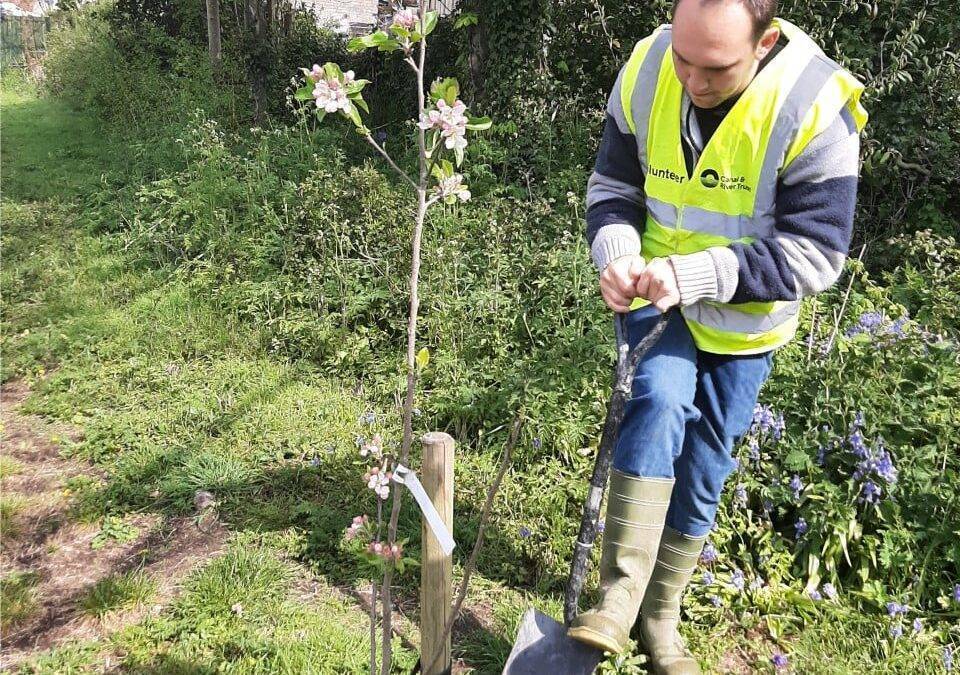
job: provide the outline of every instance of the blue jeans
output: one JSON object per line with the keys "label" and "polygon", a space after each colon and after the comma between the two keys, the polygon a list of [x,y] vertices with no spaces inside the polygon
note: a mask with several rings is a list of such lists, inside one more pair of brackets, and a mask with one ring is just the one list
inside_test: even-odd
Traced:
{"label": "blue jeans", "polygon": [[[634,476],[676,478],[665,523],[677,531],[692,536],[701,536],[709,532],[713,524],[725,480],[737,466],[731,455],[733,448],[749,428],[760,389],[772,369],[773,352],[751,355],[721,355],[698,350],[678,308],[670,308],[667,327],[637,367],[613,459],[614,468]],[[632,349],[652,328],[661,314],[652,304],[629,312],[627,319],[627,339]]]}

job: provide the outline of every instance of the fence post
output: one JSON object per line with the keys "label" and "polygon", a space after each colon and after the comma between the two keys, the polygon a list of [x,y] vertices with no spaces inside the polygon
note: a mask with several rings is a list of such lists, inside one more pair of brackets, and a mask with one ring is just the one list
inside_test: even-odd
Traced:
{"label": "fence post", "polygon": [[[441,636],[451,611],[452,591],[452,557],[445,555],[425,520],[422,524],[421,600],[421,658],[423,675],[438,675],[451,672],[451,642],[449,634],[441,643]],[[422,437],[423,457],[421,474],[423,487],[449,530],[453,531],[454,438],[444,432],[429,432]],[[442,648],[442,655],[431,672],[429,663]]]}

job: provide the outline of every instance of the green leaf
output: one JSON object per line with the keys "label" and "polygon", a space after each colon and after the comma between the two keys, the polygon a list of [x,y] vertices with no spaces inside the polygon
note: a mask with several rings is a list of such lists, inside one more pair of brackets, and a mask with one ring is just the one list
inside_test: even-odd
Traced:
{"label": "green leaf", "polygon": [[454,78],[436,79],[431,86],[430,93],[430,97],[432,101],[436,102],[442,99],[449,105],[454,105],[459,95],[459,86],[458,81]]}
{"label": "green leaf", "polygon": [[437,11],[428,11],[425,16],[424,28],[422,28],[420,32],[424,35],[429,35],[435,28],[438,22],[439,15]]}
{"label": "green leaf", "polygon": [[463,12],[456,21],[454,25],[454,29],[460,29],[472,25],[478,25],[478,17],[476,13],[470,12]]}
{"label": "green leaf", "polygon": [[323,67],[328,79],[334,79],[340,81],[343,79],[343,74],[341,69],[338,64],[331,62],[326,62]]}
{"label": "green leaf", "polygon": [[327,114],[326,111],[322,108],[317,107],[316,111],[316,115],[318,120],[318,122],[322,122]]}
{"label": "green leaf", "polygon": [[312,94],[313,88],[310,84],[300,88],[295,92],[294,98],[299,101],[307,101],[313,98]]}
{"label": "green leaf", "polygon": [[468,117],[468,122],[466,126],[467,129],[475,131],[482,131],[490,128],[492,124],[492,120],[488,117]]}
{"label": "green leaf", "polygon": [[369,108],[366,102],[359,93],[349,97],[354,104],[362,109],[369,114]]}
{"label": "green leaf", "polygon": [[385,41],[389,41],[390,37],[386,32],[381,30],[369,35],[354,38],[349,41],[347,47],[348,51],[354,52],[369,48],[380,47]]}
{"label": "green leaf", "polygon": [[356,105],[350,104],[346,109],[342,111],[349,119],[351,119],[358,128],[364,128],[363,122],[358,109]]}
{"label": "green leaf", "polygon": [[421,371],[426,367],[429,362],[430,355],[429,354],[429,350],[424,346],[416,355],[416,364]]}
{"label": "green leaf", "polygon": [[455,147],[454,150],[456,161],[457,168],[462,164],[464,157],[464,151],[462,147]]}
{"label": "green leaf", "polygon": [[360,92],[371,81],[364,79],[359,79],[361,80],[356,80],[345,87],[346,95],[351,95]]}

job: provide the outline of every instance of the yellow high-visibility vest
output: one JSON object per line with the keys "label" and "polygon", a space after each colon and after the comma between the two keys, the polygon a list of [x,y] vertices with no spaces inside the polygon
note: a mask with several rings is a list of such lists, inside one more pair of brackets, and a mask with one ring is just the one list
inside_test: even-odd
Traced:
{"label": "yellow high-visibility vest", "polygon": [[[778,17],[773,21],[789,43],[754,77],[711,137],[688,179],[681,142],[682,85],[675,72],[671,46],[671,27],[665,24],[637,44],[624,69],[619,94],[628,127],[637,139],[639,158],[645,177],[644,190],[647,216],[640,248],[645,260],[676,254],[688,254],[737,242],[750,243],[773,232],[777,177],[817,135],[831,124],[844,106],[848,108],[859,132],[867,122],[867,114],[859,101],[865,86],[822,51],[801,29]],[[701,300],[680,310],[698,348],[715,354],[749,354],[765,352],[787,343],[797,331],[800,301],[728,303]],[[636,298],[630,309],[650,304],[644,298]]]}

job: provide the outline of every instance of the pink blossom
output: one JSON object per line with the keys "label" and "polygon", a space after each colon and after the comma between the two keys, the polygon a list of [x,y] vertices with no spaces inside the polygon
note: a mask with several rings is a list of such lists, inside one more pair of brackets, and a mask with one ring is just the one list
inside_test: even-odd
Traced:
{"label": "pink blossom", "polygon": [[416,13],[412,10],[408,8],[405,8],[398,11],[393,18],[393,25],[401,27],[407,30],[411,30],[416,23],[417,17]]}
{"label": "pink blossom", "polygon": [[340,110],[349,111],[351,104],[344,89],[339,81],[335,79],[320,79],[316,83],[312,94],[315,100],[317,107],[323,109],[328,113],[332,113]]}
{"label": "pink blossom", "polygon": [[441,99],[437,101],[437,109],[422,113],[418,126],[423,130],[439,129],[448,149],[465,148],[467,144],[465,136],[467,131],[466,127],[468,120],[465,114],[466,108],[465,104],[459,99],[451,107],[445,100]]}
{"label": "pink blossom", "polygon": [[322,68],[317,64],[313,64],[311,71],[308,76],[313,82],[319,81],[323,76],[324,72]]}

